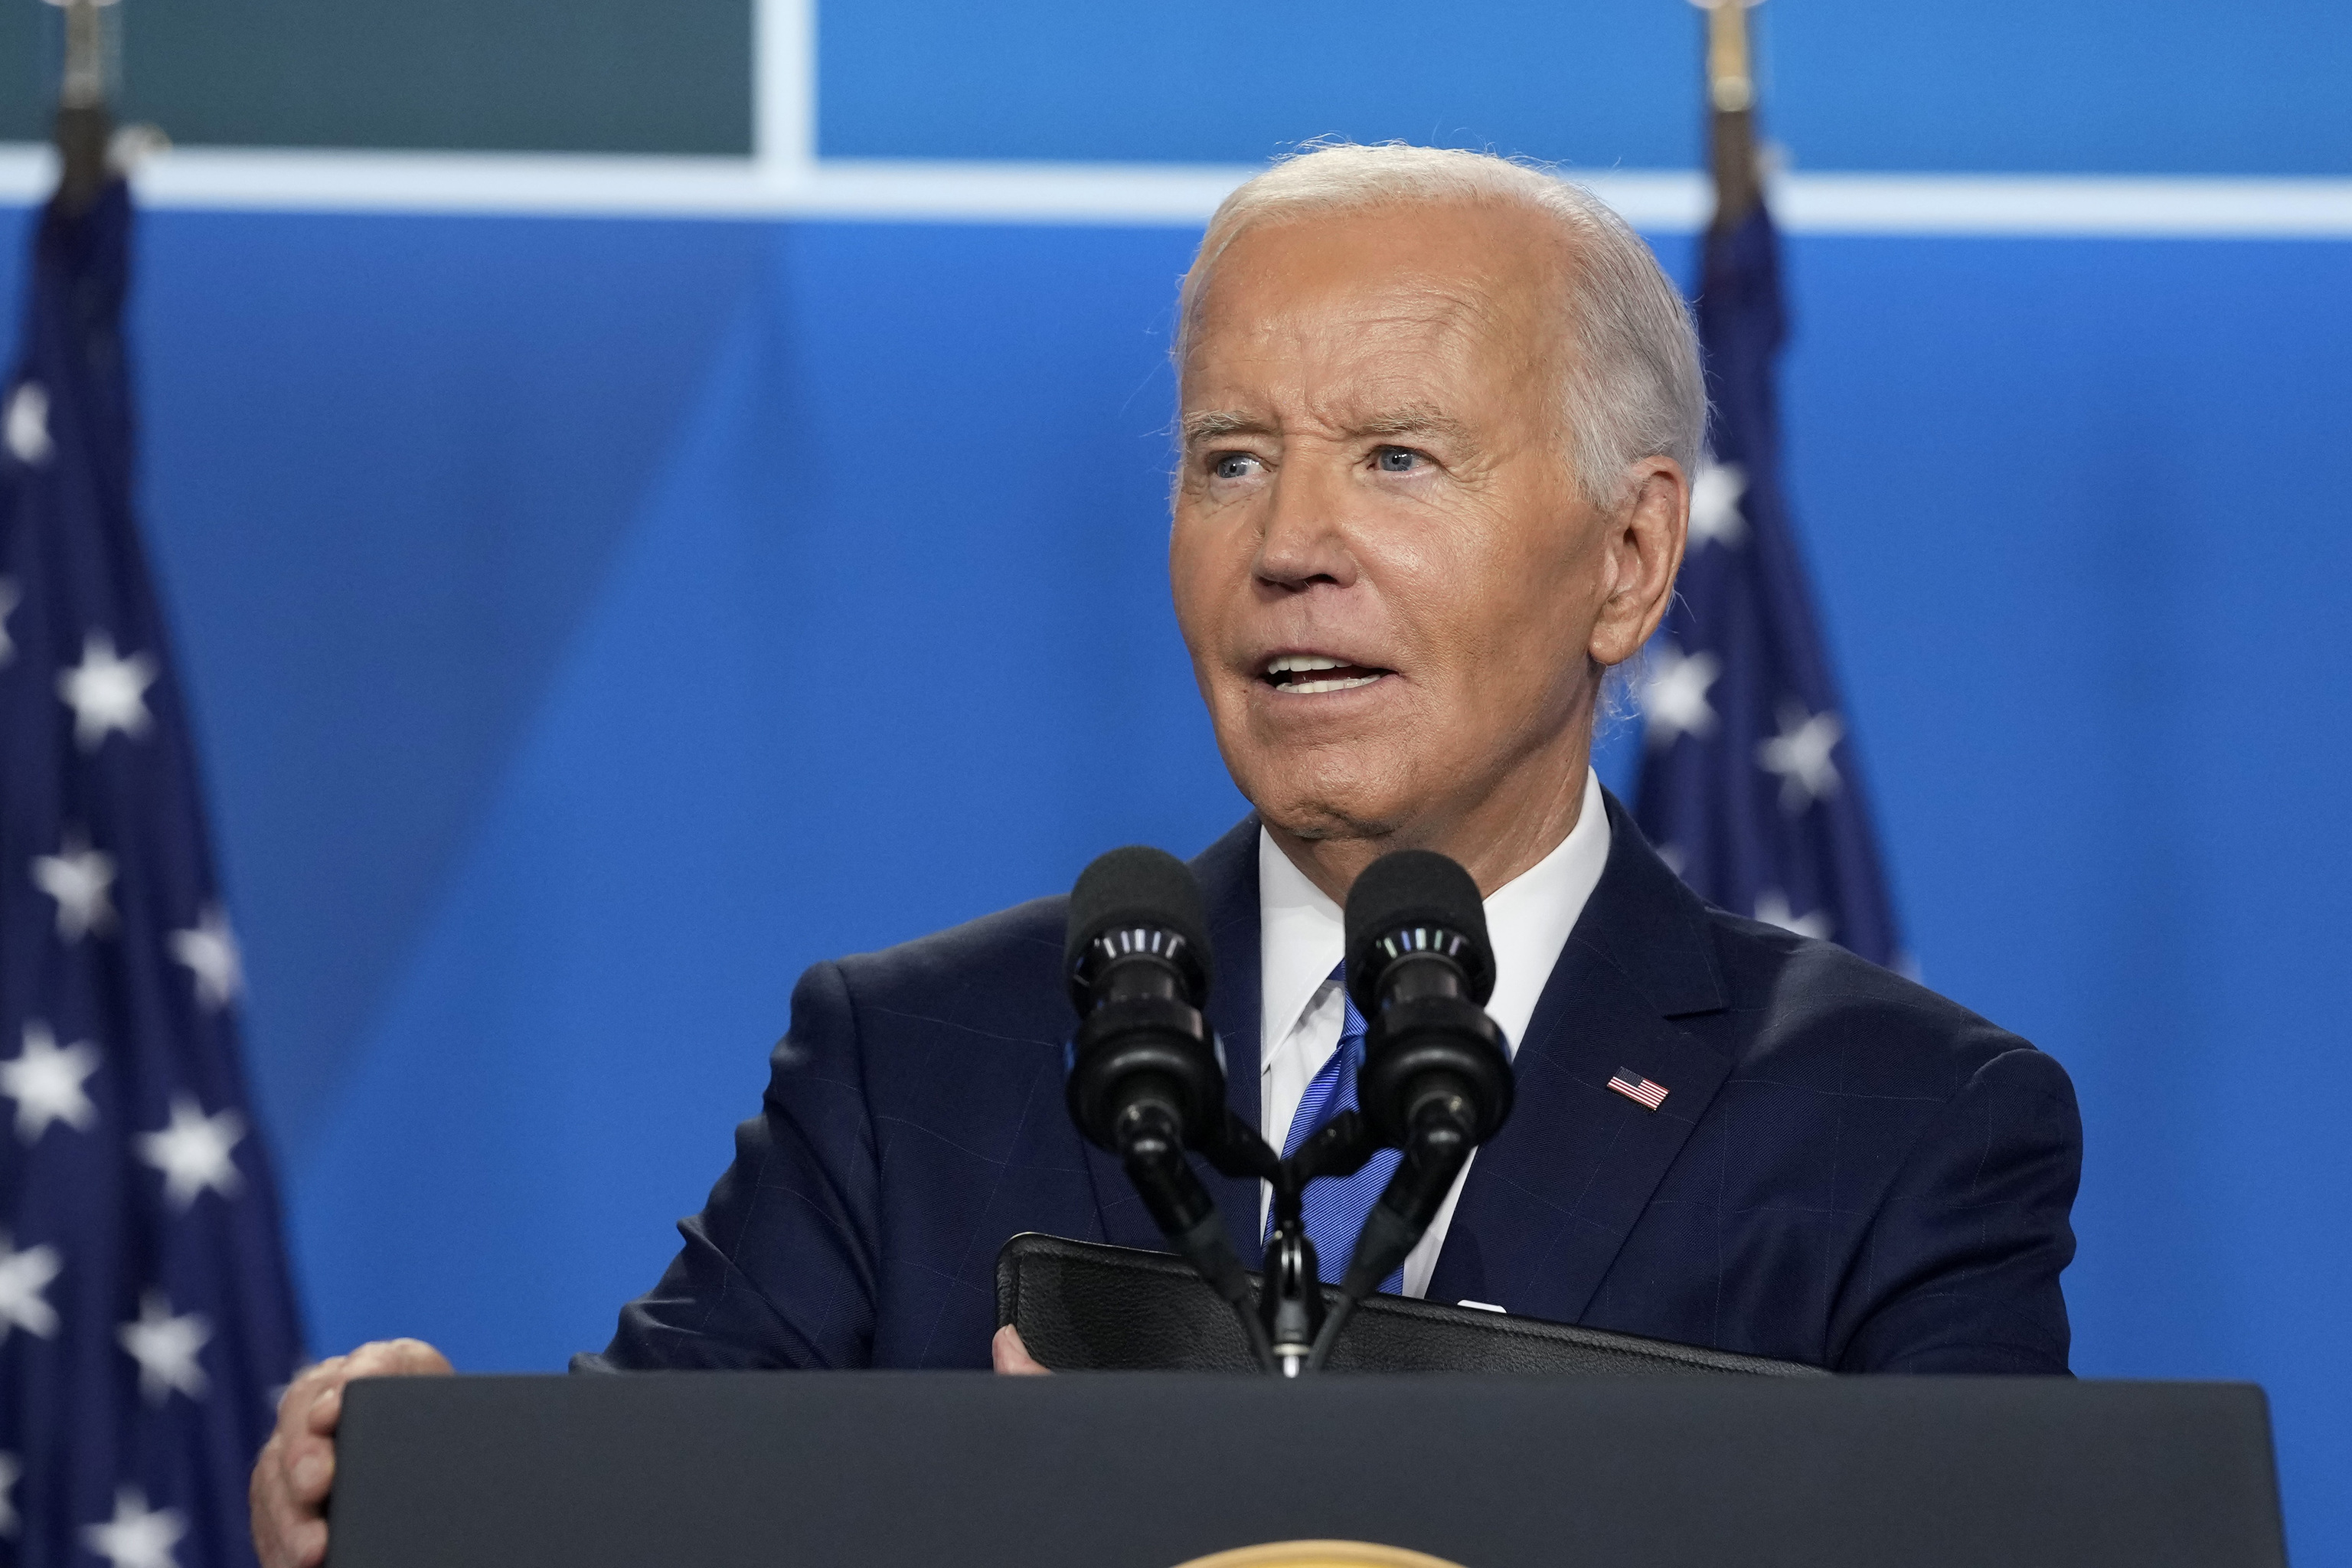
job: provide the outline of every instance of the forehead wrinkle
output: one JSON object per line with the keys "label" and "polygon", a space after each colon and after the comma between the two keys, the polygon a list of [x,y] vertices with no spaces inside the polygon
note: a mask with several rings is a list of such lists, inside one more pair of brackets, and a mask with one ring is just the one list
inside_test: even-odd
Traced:
{"label": "forehead wrinkle", "polygon": [[[1334,320],[1309,310],[1302,321],[1294,308],[1281,309],[1251,321],[1213,322],[1198,335],[1179,365],[1180,381],[1192,378],[1215,338],[1231,334],[1225,353],[1239,353],[1244,360],[1286,362],[1316,381],[1366,353],[1380,355],[1397,352],[1396,336],[1420,336],[1415,354],[1444,358],[1466,352],[1475,357],[1489,344],[1499,351],[1496,359],[1516,370],[1543,353],[1526,331],[1514,330],[1517,311],[1478,281],[1416,277],[1380,292],[1388,297],[1367,302],[1368,308]],[[1208,433],[1236,433],[1244,426],[1228,425]]]}
{"label": "forehead wrinkle", "polygon": [[1465,343],[1473,342],[1498,320],[1499,312],[1475,292],[1454,292],[1432,287],[1412,290],[1420,298],[1370,301],[1367,309],[1335,319],[1328,318],[1304,324],[1277,318],[1264,321],[1252,335],[1262,342],[1276,338],[1314,339],[1339,338],[1346,347],[1355,347],[1360,340],[1371,334],[1424,334],[1433,340],[1453,339]]}
{"label": "forehead wrinkle", "polygon": [[1489,279],[1414,271],[1385,278],[1376,287],[1361,289],[1344,310],[1332,313],[1328,300],[1290,296],[1252,317],[1236,321],[1237,310],[1218,309],[1223,300],[1203,300],[1199,326],[1183,358],[1189,365],[1215,336],[1231,333],[1260,353],[1277,341],[1326,338],[1338,330],[1351,335],[1396,328],[1473,337],[1481,330],[1506,323],[1511,313]]}
{"label": "forehead wrinkle", "polygon": [[[1482,363],[1486,375],[1507,383],[1542,373],[1562,349],[1540,299],[1544,284],[1559,279],[1475,264],[1462,271],[1402,268],[1358,291],[1337,313],[1326,310],[1330,298],[1285,291],[1274,307],[1245,316],[1205,300],[1202,326],[1178,365],[1180,386],[1206,369],[1203,358],[1280,367],[1276,379],[1290,384],[1286,392],[1265,387],[1280,404],[1298,400],[1292,413],[1251,408],[1260,397],[1245,395],[1241,405],[1181,415],[1178,427],[1186,447],[1232,435],[1283,436],[1299,417],[1328,437],[1365,438],[1418,435],[1441,436],[1469,450],[1486,446],[1463,420],[1428,398],[1431,386],[1416,370],[1459,370]],[[1384,373],[1349,387],[1351,365],[1364,370],[1366,358],[1391,360]]]}
{"label": "forehead wrinkle", "polygon": [[[1297,398],[1313,422],[1353,434],[1462,428],[1460,423],[1425,396],[1423,377],[1391,364],[1376,371],[1360,363],[1366,354],[1381,361],[1398,353],[1395,343],[1379,344],[1381,329],[1401,327],[1429,335],[1410,351],[1415,366],[1458,362],[1465,351],[1475,353],[1478,334],[1456,310],[1423,313],[1392,313],[1340,323],[1322,322],[1305,331],[1279,320],[1258,322],[1241,352],[1244,361],[1278,367],[1275,386],[1260,389],[1280,403]],[[1243,405],[1197,409],[1180,415],[1179,430],[1188,442],[1239,434],[1276,434],[1286,421],[1279,415],[1248,408],[1259,396],[1244,395]],[[1182,379],[1193,379],[1202,351],[1197,348],[1180,369]],[[1333,412],[1334,396],[1345,398],[1354,408]],[[1344,392],[1327,389],[1336,381]]]}

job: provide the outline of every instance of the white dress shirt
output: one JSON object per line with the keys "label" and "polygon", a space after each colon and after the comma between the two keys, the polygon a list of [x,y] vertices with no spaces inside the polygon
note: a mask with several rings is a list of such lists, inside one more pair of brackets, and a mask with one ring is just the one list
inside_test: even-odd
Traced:
{"label": "white dress shirt", "polygon": [[[1268,1142],[1279,1151],[1309,1083],[1337,1047],[1345,1023],[1342,987],[1329,978],[1345,953],[1342,910],[1296,868],[1262,826],[1258,849],[1262,953],[1261,1127]],[[1486,1009],[1514,1053],[1563,947],[1605,867],[1612,839],[1598,777],[1589,769],[1578,820],[1570,833],[1538,863],[1486,899],[1485,908],[1496,965],[1496,982]],[[1403,1264],[1404,1294],[1423,1297],[1470,1167],[1466,1163],[1424,1237]],[[1270,1210],[1271,1188],[1261,1183],[1261,1231]]]}

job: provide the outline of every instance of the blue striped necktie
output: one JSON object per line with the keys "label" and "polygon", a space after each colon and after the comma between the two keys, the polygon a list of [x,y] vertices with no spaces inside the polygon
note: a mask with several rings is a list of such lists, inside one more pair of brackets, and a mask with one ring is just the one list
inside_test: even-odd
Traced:
{"label": "blue striped necktie", "polygon": [[[1345,1274],[1362,1225],[1402,1159],[1400,1151],[1383,1148],[1351,1177],[1324,1177],[1307,1184],[1302,1198],[1307,1233],[1317,1252],[1319,1275],[1325,1283],[1337,1283]],[[1286,1158],[1342,1111],[1357,1108],[1357,1077],[1365,1051],[1367,1021],[1343,988],[1344,1026],[1338,1046],[1309,1083],[1291,1122],[1283,1152]],[[1380,1287],[1384,1293],[1402,1293],[1402,1267]],[[1344,984],[1344,963],[1332,972],[1331,982]]]}

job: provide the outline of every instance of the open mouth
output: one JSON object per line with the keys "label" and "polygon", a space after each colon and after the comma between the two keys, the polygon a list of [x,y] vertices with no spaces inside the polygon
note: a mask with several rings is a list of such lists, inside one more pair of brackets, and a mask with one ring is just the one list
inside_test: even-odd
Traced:
{"label": "open mouth", "polygon": [[1361,666],[1323,655],[1300,654],[1281,656],[1269,660],[1259,679],[1282,692],[1301,695],[1342,691],[1370,684],[1393,672],[1384,668]]}

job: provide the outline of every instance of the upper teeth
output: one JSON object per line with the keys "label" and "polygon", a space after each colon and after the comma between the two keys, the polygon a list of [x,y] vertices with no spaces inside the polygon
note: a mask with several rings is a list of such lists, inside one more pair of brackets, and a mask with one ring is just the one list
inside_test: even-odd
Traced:
{"label": "upper teeth", "polygon": [[1276,682],[1276,689],[1294,695],[1310,695],[1349,689],[1372,683],[1381,678],[1374,672],[1343,677],[1312,678],[1313,673],[1352,668],[1346,660],[1321,655],[1302,654],[1283,656],[1270,660],[1266,669],[1269,676],[1290,675],[1291,680]]}

